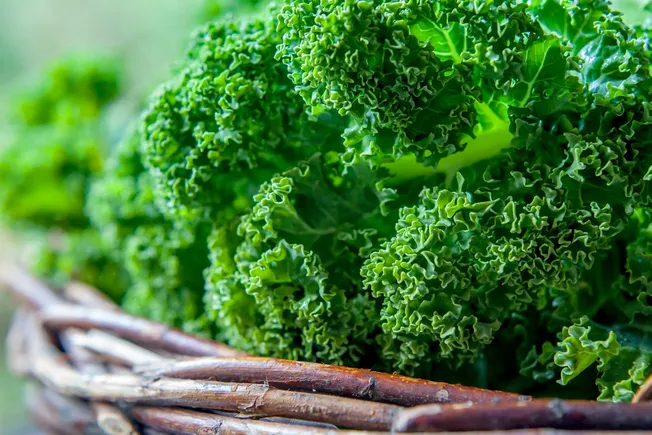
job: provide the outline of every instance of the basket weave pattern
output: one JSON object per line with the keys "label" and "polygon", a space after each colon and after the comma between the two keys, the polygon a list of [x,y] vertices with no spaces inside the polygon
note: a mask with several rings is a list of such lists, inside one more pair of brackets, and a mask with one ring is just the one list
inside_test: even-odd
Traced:
{"label": "basket weave pattern", "polygon": [[495,434],[522,428],[527,433],[557,432],[563,430],[613,430],[652,433],[652,378],[644,384],[630,405],[585,401],[536,400],[526,396],[422,380],[366,370],[249,356],[222,344],[192,336],[157,323],[127,315],[99,292],[83,284],[72,283],[60,294],[19,268],[2,277],[1,282],[25,303],[16,313],[7,342],[10,368],[16,373],[34,379],[28,398],[28,406],[34,420],[50,433],[83,434],[97,433],[120,434],[198,433],[315,434],[475,431],[491,431]]}

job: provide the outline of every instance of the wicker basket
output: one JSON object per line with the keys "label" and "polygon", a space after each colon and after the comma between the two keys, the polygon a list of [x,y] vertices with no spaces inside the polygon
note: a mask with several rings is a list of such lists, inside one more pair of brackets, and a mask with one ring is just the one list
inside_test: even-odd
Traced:
{"label": "wicker basket", "polygon": [[556,433],[565,430],[581,430],[585,434],[601,430],[630,431],[634,433],[652,433],[652,379],[645,383],[630,405],[581,401],[538,400],[512,394],[428,381],[358,369],[249,356],[222,344],[191,336],[157,323],[127,315],[97,291],[83,284],[73,283],[60,294],[22,270],[14,269],[2,281],[26,304],[16,312],[7,343],[11,370],[34,379],[28,395],[28,406],[34,420],[48,432],[69,434],[106,433],[110,434],[211,433],[299,434],[428,432],[493,431],[497,433]]}

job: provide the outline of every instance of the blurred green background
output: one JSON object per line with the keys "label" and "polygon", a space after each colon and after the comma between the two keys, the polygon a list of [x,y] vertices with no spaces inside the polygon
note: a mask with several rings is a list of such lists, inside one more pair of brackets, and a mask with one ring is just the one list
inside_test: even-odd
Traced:
{"label": "blurred green background", "polygon": [[[62,55],[90,52],[117,54],[123,60],[127,79],[128,98],[121,103],[136,106],[139,97],[150,91],[152,87],[167,77],[171,66],[184,49],[191,30],[198,21],[203,0],[0,0],[0,147],[8,140],[9,98],[15,90],[35,79],[46,66]],[[4,345],[0,351],[0,435],[37,433],[29,425],[22,402],[23,381],[7,372]],[[4,341],[14,304],[5,292],[0,291],[0,339]],[[21,247],[0,231],[0,267],[19,253]]]}

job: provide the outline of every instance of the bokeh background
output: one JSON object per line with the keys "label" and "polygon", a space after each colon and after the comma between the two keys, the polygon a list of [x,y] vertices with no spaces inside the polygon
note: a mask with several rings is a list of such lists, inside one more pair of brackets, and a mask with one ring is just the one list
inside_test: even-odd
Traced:
{"label": "bokeh background", "polygon": [[[185,47],[191,30],[199,22],[205,0],[0,0],[0,147],[8,141],[9,103],[11,94],[36,78],[43,69],[58,57],[76,53],[100,52],[118,55],[123,60],[126,73],[126,85],[133,104],[137,104],[138,98],[167,77],[174,61],[179,58]],[[4,345],[0,349],[0,435],[38,433],[29,425],[22,402],[23,381],[10,374],[6,369]],[[21,252],[20,245],[0,229],[0,265],[14,259]],[[0,290],[0,339],[4,341],[14,304],[6,293]],[[131,104],[128,97],[122,104]]]}

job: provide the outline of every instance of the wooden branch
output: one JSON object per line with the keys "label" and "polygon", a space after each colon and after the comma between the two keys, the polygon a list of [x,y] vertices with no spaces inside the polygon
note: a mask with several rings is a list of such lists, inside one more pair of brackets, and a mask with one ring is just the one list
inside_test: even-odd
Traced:
{"label": "wooden branch", "polygon": [[271,386],[286,390],[315,392],[409,406],[431,403],[442,403],[473,402],[478,403],[529,400],[529,397],[462,386],[416,379],[408,377],[377,372],[329,365],[258,357],[240,357],[236,358],[198,358],[182,361],[171,361],[136,367],[137,371],[149,376],[161,376],[190,379],[216,380],[227,382],[265,383]]}
{"label": "wooden branch", "polygon": [[[288,435],[341,435],[342,432],[335,430],[292,425],[235,418],[173,408],[165,409],[139,406],[132,409],[132,415],[140,423],[153,429],[178,434],[185,434],[192,435],[200,433],[223,434],[242,434],[273,435],[281,434]],[[356,433],[361,435],[364,433],[358,432]]]}
{"label": "wooden branch", "polygon": [[5,272],[0,275],[0,283],[4,283],[18,298],[28,305],[37,310],[50,306],[56,305],[64,301],[61,297],[48,286],[21,268],[15,267],[10,270]]}
{"label": "wooden branch", "polygon": [[[56,348],[49,342],[47,334],[42,328],[39,321],[31,314],[26,326],[31,333],[29,338],[31,347],[30,353],[31,365],[30,370],[32,375],[36,375],[38,370],[36,367],[40,358],[54,359],[62,366],[68,366],[63,361],[62,356]],[[134,435],[139,433],[136,429],[118,408],[113,405],[94,401],[91,406],[95,414],[93,421],[97,421],[104,432],[110,435]],[[83,332],[73,329],[68,329],[60,334],[60,341],[72,363],[87,376],[91,376],[105,373],[106,369],[102,365],[97,363],[93,355],[83,348],[74,345],[75,337]]]}
{"label": "wooden branch", "polygon": [[[258,421],[264,421],[278,423],[295,425],[313,427],[332,430],[339,430],[337,426],[327,423],[318,422],[301,419],[278,417],[268,417],[263,415],[245,414],[212,410],[203,410],[203,412],[209,415],[241,419],[254,419]],[[361,431],[356,431],[354,432],[358,433]]]}
{"label": "wooden branch", "polygon": [[229,382],[265,384],[285,390],[314,392],[396,404],[406,406],[429,403],[475,402],[479,403],[488,402],[513,401],[530,398],[512,394],[434,382],[360,369],[356,369],[313,363],[308,363],[259,357],[213,358],[196,358],[180,361],[166,359],[118,338],[103,333],[90,331],[94,337],[86,337],[80,344],[96,352],[116,358],[125,364],[137,366],[136,371],[148,377],[168,377]]}
{"label": "wooden branch", "polygon": [[56,330],[61,330],[66,328],[97,329],[112,333],[140,344],[150,347],[159,347],[167,351],[179,354],[193,356],[241,356],[246,354],[233,349],[223,344],[189,335],[160,323],[150,321],[120,312],[79,306],[61,304],[45,308],[41,314],[46,327]]}
{"label": "wooden branch", "polygon": [[[47,326],[60,330],[69,327],[84,329],[100,329],[111,332],[147,346],[158,347],[173,353],[194,356],[242,356],[246,353],[235,350],[223,344],[189,335],[178,330],[156,322],[152,322],[110,309],[79,306],[64,303],[64,299],[55,292],[47,285],[22,269],[13,267],[8,273],[3,273],[0,279],[16,296],[37,310],[46,310],[46,316],[51,315]],[[94,304],[100,303],[95,299]],[[87,296],[86,300],[93,299]]]}
{"label": "wooden branch", "polygon": [[331,430],[339,430],[335,425],[329,424],[296,419],[285,418],[281,417],[262,417],[258,419],[260,421],[278,423],[284,424],[288,424],[296,426],[306,426],[315,428],[319,428]]}
{"label": "wooden branch", "polygon": [[100,291],[86,284],[77,282],[72,282],[65,287],[63,292],[66,299],[80,305],[116,311],[120,311],[121,308]]}
{"label": "wooden branch", "polygon": [[29,357],[27,334],[28,323],[28,311],[20,306],[13,315],[8,333],[6,338],[5,345],[7,357],[7,363],[10,371],[19,375],[28,375]]}
{"label": "wooden branch", "polygon": [[77,427],[85,433],[90,430],[99,432],[93,411],[88,404],[78,399],[61,395],[45,388],[39,388],[39,393],[43,404],[56,411],[57,415],[72,426]]}
{"label": "wooden branch", "polygon": [[[336,430],[320,428],[308,428],[278,423],[273,423],[256,420],[246,420],[213,415],[201,412],[170,408],[166,409],[138,406],[133,409],[133,417],[148,428],[145,433],[149,435],[159,435],[163,433],[186,434],[246,434],[269,435],[284,434],[291,435],[295,434],[316,435],[395,435],[395,432],[375,432]],[[565,431],[550,429],[530,429],[517,431],[493,431],[490,435],[614,435],[614,431]],[[435,431],[430,435],[481,435],[477,432],[449,432]],[[649,435],[649,433],[637,432],[638,435]],[[427,432],[420,435],[428,435]]]}
{"label": "wooden branch", "polygon": [[[80,337],[85,335],[82,331],[74,329],[67,329],[62,332],[60,336],[60,341],[70,358],[72,363],[79,369],[81,373],[92,376],[98,374],[106,373],[105,367],[101,364],[97,363],[95,356],[82,347],[77,345],[76,342]],[[108,435],[135,435],[139,433],[135,427],[123,413],[121,410],[112,404],[93,401],[92,406],[99,427]]]}
{"label": "wooden branch", "polygon": [[27,396],[26,399],[26,409],[30,419],[35,425],[44,430],[47,435],[83,435],[83,432],[81,432],[75,428],[66,425],[60,420],[58,415],[50,409],[47,408],[38,398]]}
{"label": "wooden branch", "polygon": [[81,336],[86,335],[82,330],[71,328],[61,332],[60,337],[60,341],[63,348],[70,359],[71,363],[78,368],[80,372],[90,375],[105,373],[106,371],[105,367],[97,361],[96,357],[88,351],[82,347],[77,345],[77,342]]}
{"label": "wooden branch", "polygon": [[126,363],[130,365],[136,363],[154,363],[169,362],[171,360],[156,353],[143,348],[133,343],[98,330],[91,330],[75,336],[75,345],[89,350],[110,358],[121,363]]}
{"label": "wooden branch", "polygon": [[652,373],[638,390],[633,399],[631,403],[637,403],[647,401],[652,401]]}
{"label": "wooden branch", "polygon": [[[50,288],[21,269],[14,269],[12,273],[3,276],[7,285],[23,300],[29,305],[37,309],[41,309],[49,304],[54,305],[64,303],[63,299]],[[112,422],[105,429],[120,428],[120,430],[110,430],[106,432],[112,435],[125,434],[134,434],[138,433],[128,420],[120,411],[112,405],[107,404],[93,403],[93,408],[100,423]],[[61,336],[62,345],[66,348],[69,356],[76,365],[88,373],[100,373],[104,369],[94,364],[86,350],[69,344],[76,331],[64,331]],[[15,370],[28,371],[29,362],[24,360],[19,362],[14,360],[11,367]],[[24,331],[34,329],[35,320],[23,320],[17,327]],[[46,419],[46,414],[40,413],[35,417],[42,420]],[[46,340],[46,336],[42,335],[42,340]],[[17,366],[22,365],[22,370]]]}
{"label": "wooden branch", "polygon": [[110,403],[98,402],[92,402],[93,409],[95,413],[98,426],[99,426],[106,435],[136,435],[140,433],[138,430],[118,407]]}
{"label": "wooden branch", "polygon": [[[116,304],[100,291],[95,288],[83,283],[73,282],[64,288],[64,294],[69,301],[74,302],[80,305],[92,308],[96,308],[114,311],[121,311],[120,306]],[[172,358],[182,358],[183,356],[178,354],[163,350],[157,347],[150,347],[149,351],[153,351],[157,355]],[[148,349],[141,348],[144,352]]]}
{"label": "wooden branch", "polygon": [[394,415],[400,410],[397,406],[323,395],[275,390],[263,385],[211,382],[165,378],[147,379],[132,375],[102,374],[82,374],[63,362],[57,349],[48,343],[44,331],[37,331],[31,339],[34,350],[32,372],[34,376],[51,389],[65,395],[80,397],[98,401],[124,402],[138,404],[161,405],[220,410],[262,415],[312,420],[347,427],[376,430],[390,428]]}
{"label": "wooden branch", "polygon": [[147,381],[139,377],[127,375],[111,375],[81,376],[73,370],[65,370],[51,360],[47,362],[37,362],[38,368],[35,373],[46,385],[63,394],[83,397],[91,399],[132,403],[224,410],[229,411],[295,418],[302,418],[334,424],[339,426],[366,429],[388,429],[394,416],[398,410],[395,406],[307,393],[298,393],[275,390],[260,385],[207,382],[164,378]]}
{"label": "wooden branch", "polygon": [[[359,369],[247,356],[224,345],[197,338],[160,324],[129,316],[91,287],[75,284],[66,288],[65,295],[83,307],[70,304],[48,286],[20,270],[2,278],[16,294],[41,315],[18,313],[7,344],[13,368],[32,375],[48,387],[31,398],[31,413],[52,433],[95,433],[101,429],[111,435],[139,433],[122,411],[130,403],[135,419],[144,424],[145,433],[156,435],[163,433],[278,433],[371,435],[372,432],[336,431],[335,426],[377,431],[499,430],[491,435],[513,435],[512,429],[548,427],[562,429],[652,429],[652,403],[622,404],[577,401],[535,400],[517,395],[420,380]],[[100,364],[97,355],[136,367],[136,371]],[[636,395],[634,401],[641,402],[652,394],[649,378]],[[66,354],[53,345],[45,326],[59,333],[59,340]],[[518,434],[569,434],[573,432],[528,429]],[[90,407],[81,401],[63,396],[91,399]],[[176,356],[185,354],[195,358],[180,360]],[[420,406],[408,409],[395,404]],[[175,407],[198,408],[201,412]],[[422,405],[433,402],[450,404]],[[585,435],[601,432],[581,432]]]}
{"label": "wooden branch", "polygon": [[398,414],[392,429],[398,432],[420,432],[432,430],[447,431],[473,431],[506,430],[532,428],[623,430],[652,430],[652,403],[633,404],[583,401],[565,401],[555,400],[534,400],[530,402],[491,404],[469,404],[425,405],[403,410]]}
{"label": "wooden branch", "polygon": [[89,407],[80,401],[59,395],[53,392],[36,385],[29,385],[26,396],[27,400],[27,407],[28,411],[38,425],[50,432],[75,435],[76,434],[82,435],[101,434],[101,432],[95,421],[93,414]]}

